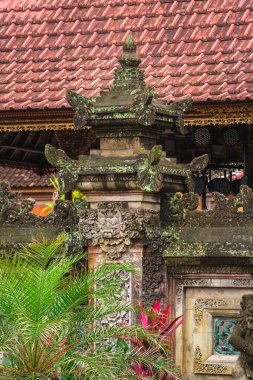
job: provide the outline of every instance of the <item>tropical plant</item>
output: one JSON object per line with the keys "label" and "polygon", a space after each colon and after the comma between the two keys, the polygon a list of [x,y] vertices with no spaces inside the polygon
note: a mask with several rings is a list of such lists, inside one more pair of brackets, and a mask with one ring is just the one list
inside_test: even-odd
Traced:
{"label": "tropical plant", "polygon": [[[49,203],[46,204],[42,211],[43,214],[45,215],[52,211],[54,207],[56,199],[57,200],[58,199],[65,200],[65,194],[59,196],[61,188],[60,183],[58,178],[54,175],[51,179],[50,177],[50,181],[55,191],[54,190],[53,196],[53,200]],[[76,202],[81,201],[82,203],[86,201],[86,195],[84,195],[81,191],[74,189],[71,193],[71,198],[72,202]]]}
{"label": "tropical plant", "polygon": [[[141,305],[140,321],[144,330],[156,336],[158,345],[156,345],[137,336],[135,338],[129,337],[122,339],[117,343],[122,346],[126,345],[125,350],[127,347],[126,342],[130,341],[132,345],[132,349],[144,353],[151,350],[154,357],[156,354],[169,358],[169,348],[166,353],[164,350],[164,343],[168,349],[171,344],[169,338],[172,334],[183,322],[182,315],[171,321],[168,320],[168,316],[170,308],[170,304],[163,310],[161,310],[161,304],[158,300],[151,309],[144,309]],[[140,378],[152,378],[162,380],[174,380],[178,377],[173,376],[169,369],[160,371],[156,368],[151,366],[147,366],[143,363],[135,362],[132,365],[132,371]],[[161,351],[161,344],[163,348]]]}
{"label": "tropical plant", "polygon": [[[137,379],[133,369],[136,363],[145,368],[151,368],[160,373],[164,371],[177,379],[176,371],[164,356],[166,348],[157,336],[139,326],[128,326],[124,324],[104,325],[105,318],[126,311],[132,312],[131,306],[124,303],[121,297],[123,284],[118,280],[120,271],[134,271],[129,263],[102,263],[87,272],[85,255],[67,256],[62,246],[64,238],[59,236],[55,241],[48,243],[34,243],[12,255],[2,255],[0,262],[0,350],[3,354],[3,360],[0,369],[0,378],[6,380],[41,380],[45,379],[78,380],[95,380]],[[116,339],[123,336],[148,342],[150,348],[143,351],[127,345],[127,350],[122,348]]]}
{"label": "tropical plant", "polygon": [[[60,183],[58,178],[54,175],[51,179],[50,177],[51,186],[52,185],[55,191],[54,190],[53,196],[53,200],[49,203],[46,204],[42,211],[43,214],[47,214],[52,211],[56,200],[59,199],[59,195],[60,189]],[[64,200],[65,199],[65,195],[62,195],[60,198]]]}

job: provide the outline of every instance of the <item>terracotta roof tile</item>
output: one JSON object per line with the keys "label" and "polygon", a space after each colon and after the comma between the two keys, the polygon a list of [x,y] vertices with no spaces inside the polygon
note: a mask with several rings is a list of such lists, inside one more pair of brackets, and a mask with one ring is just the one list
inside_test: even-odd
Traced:
{"label": "terracotta roof tile", "polygon": [[51,187],[50,179],[54,173],[51,171],[45,174],[41,175],[33,168],[25,167],[19,166],[21,167],[13,166],[7,165],[0,165],[0,181],[6,181],[10,183],[11,187],[16,188],[42,187]]}
{"label": "terracotta roof tile", "polygon": [[146,71],[146,84],[154,86],[159,95],[170,101],[192,95],[195,101],[216,100],[235,100],[253,98],[252,70],[253,54],[253,8],[249,0],[112,0],[89,0],[2,0],[0,5],[0,109],[33,107],[32,108],[68,106],[65,97],[65,89],[69,87],[87,96],[97,96],[102,88],[108,88],[113,78],[113,70],[118,64],[117,58],[121,54],[122,44],[130,30],[138,45],[138,51],[142,59],[142,66]]}

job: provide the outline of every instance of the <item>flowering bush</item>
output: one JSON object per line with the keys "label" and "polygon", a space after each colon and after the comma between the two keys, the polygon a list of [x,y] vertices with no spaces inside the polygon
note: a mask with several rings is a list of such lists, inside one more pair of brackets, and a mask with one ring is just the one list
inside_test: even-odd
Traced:
{"label": "flowering bush", "polygon": [[169,342],[169,338],[171,335],[183,322],[182,315],[172,321],[168,321],[168,316],[170,308],[170,304],[162,311],[160,301],[157,301],[151,309],[146,310],[141,306],[140,319],[141,325],[144,330],[155,337],[155,341],[147,341],[136,334],[136,337],[128,337],[122,338],[118,341],[118,345],[122,347],[127,351],[129,348],[126,342],[131,342],[130,346],[133,351],[142,353],[142,355],[152,355],[156,357],[156,361],[160,361],[164,368],[160,370],[149,364],[137,361],[132,364],[132,370],[139,379],[145,378],[149,378],[163,380],[175,380],[181,378],[181,376],[175,368],[175,366],[169,358],[170,353],[168,348]]}
{"label": "flowering bush", "polygon": [[150,363],[143,361],[141,362],[137,360],[132,363],[131,368],[133,372],[137,377],[138,379],[149,378],[163,380],[171,380],[182,379],[182,377],[170,358],[171,354],[169,348],[170,343],[169,338],[174,331],[183,323],[182,315],[172,321],[167,320],[170,308],[170,304],[163,310],[161,310],[161,304],[158,300],[151,309],[144,309],[141,305],[140,320],[142,329],[154,338],[153,342],[151,339],[147,340],[136,331],[135,337],[126,336],[119,339],[117,343],[119,347],[125,351],[130,350],[140,353],[144,356],[152,355],[156,362],[156,363],[160,364],[160,367],[155,367]]}

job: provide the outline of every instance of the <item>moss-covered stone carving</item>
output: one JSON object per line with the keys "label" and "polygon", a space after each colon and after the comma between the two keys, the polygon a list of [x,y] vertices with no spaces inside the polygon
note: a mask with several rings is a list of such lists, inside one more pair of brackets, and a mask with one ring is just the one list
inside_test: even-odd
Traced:
{"label": "moss-covered stone carving", "polygon": [[[86,126],[87,122],[90,118],[92,109],[92,104],[91,100],[80,95],[68,89],[67,92],[67,99],[69,103],[74,109],[74,114],[73,119],[76,129],[79,129]],[[93,101],[95,100],[94,98]]]}
{"label": "moss-covered stone carving", "polygon": [[191,98],[181,102],[175,102],[170,104],[158,98],[153,88],[145,86],[144,71],[139,67],[141,60],[137,52],[137,47],[133,38],[129,33],[124,44],[122,54],[119,58],[119,66],[115,70],[113,83],[109,90],[101,92],[98,98],[87,98],[70,90],[67,93],[67,98],[70,104],[74,109],[74,123],[77,129],[87,126],[92,127],[100,141],[100,151],[87,156],[80,156],[78,161],[71,160],[63,152],[48,146],[46,148],[46,155],[49,162],[60,170],[60,179],[62,192],[69,192],[76,182],[82,191],[95,190],[130,190],[139,189],[149,192],[167,191],[171,192],[193,190],[193,173],[202,171],[207,161],[207,156],[197,159],[199,166],[194,162],[190,165],[178,165],[163,156],[161,146],[155,146],[165,129],[176,130],[179,124],[183,126],[183,116],[185,111],[191,104]]}
{"label": "moss-covered stone carving", "polygon": [[45,147],[45,154],[47,159],[49,163],[59,169],[59,175],[60,195],[69,191],[73,189],[78,178],[79,168],[77,161],[72,159],[68,157],[66,153],[60,149],[56,149],[50,145],[48,143]]}
{"label": "moss-covered stone carving", "polygon": [[230,199],[218,193],[213,193],[214,206],[212,210],[197,210],[198,204],[198,196],[192,193],[188,193],[181,195],[173,194],[168,197],[164,201],[161,208],[162,227],[161,236],[171,236],[170,240],[163,252],[164,257],[168,260],[172,257],[198,258],[215,257],[224,257],[228,258],[239,257],[251,258],[253,254],[252,238],[253,234],[253,190],[245,186],[241,186],[240,193],[235,197]]}
{"label": "moss-covered stone carving", "polygon": [[38,216],[33,213],[33,208],[35,204],[34,200],[30,198],[22,200],[20,194],[13,192],[7,182],[0,182],[0,249],[10,253],[20,248],[20,245],[29,243],[35,239],[45,239],[50,240],[55,238],[59,233],[66,233],[66,241],[65,243],[66,249],[69,254],[83,251],[85,244],[85,237],[81,235],[78,224],[79,220],[78,212],[81,208],[80,204],[78,205],[70,201],[59,199],[55,201],[53,209],[46,217]]}
{"label": "moss-covered stone carving", "polygon": [[151,150],[147,158],[144,158],[142,163],[138,165],[137,179],[140,189],[150,192],[151,191],[159,191],[162,187],[162,176],[159,165],[162,155],[162,146],[154,146]]}
{"label": "moss-covered stone carving", "polygon": [[232,335],[230,339],[230,344],[236,349],[241,352],[240,353],[239,359],[234,369],[233,377],[240,380],[253,379],[253,294],[247,294],[242,297],[241,306],[241,312],[237,320],[237,324],[233,330]]}
{"label": "moss-covered stone carving", "polygon": [[143,129],[141,127],[157,127],[150,130],[153,134],[159,135],[161,131],[170,126],[175,127],[183,125],[183,115],[185,110],[190,106],[192,102],[190,98],[182,102],[177,102],[170,104],[159,99],[156,95],[154,89],[146,86],[144,79],[144,72],[139,67],[141,60],[137,53],[137,46],[131,34],[129,34],[124,44],[122,54],[119,58],[120,67],[115,69],[113,84],[108,91],[102,91],[99,97],[89,99],[70,90],[67,91],[67,100],[74,109],[74,124],[77,129],[84,127],[87,125],[95,127],[99,137],[110,132],[106,128],[110,122],[112,129],[116,134],[118,126],[132,134]]}
{"label": "moss-covered stone carving", "polygon": [[22,200],[19,194],[11,191],[10,185],[6,182],[0,182],[0,227],[6,227],[13,226],[11,227],[38,226],[47,226],[68,227],[72,227],[78,223],[78,218],[76,208],[72,202],[64,200],[56,200],[53,211],[49,215],[42,217],[37,216],[32,212],[35,202],[34,200],[30,198]]}
{"label": "moss-covered stone carving", "polygon": [[162,209],[162,218],[165,224],[172,224],[176,226],[193,227],[230,227],[253,226],[253,190],[242,184],[239,194],[232,198],[228,198],[219,193],[213,193],[212,195],[214,203],[212,210],[197,210],[198,204],[198,195],[191,193],[187,193],[182,195],[173,194],[164,201]]}
{"label": "moss-covered stone carving", "polygon": [[48,161],[59,170],[59,179],[61,186],[61,190],[64,194],[77,186],[83,191],[92,190],[121,190],[140,189],[149,192],[168,191],[184,191],[188,190],[192,191],[194,187],[193,174],[198,170],[202,171],[206,165],[207,160],[205,155],[197,158],[198,165],[197,167],[192,164],[186,165],[173,164],[170,160],[164,157],[160,146],[154,146],[148,154],[140,154],[136,156],[124,157],[80,156],[79,161],[70,159],[63,151],[47,145],[45,149],[45,153]]}

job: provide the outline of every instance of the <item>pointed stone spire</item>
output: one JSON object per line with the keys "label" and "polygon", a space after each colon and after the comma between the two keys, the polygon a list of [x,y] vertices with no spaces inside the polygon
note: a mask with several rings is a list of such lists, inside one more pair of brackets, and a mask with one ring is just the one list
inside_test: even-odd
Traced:
{"label": "pointed stone spire", "polygon": [[123,51],[126,52],[136,52],[136,44],[134,39],[132,35],[130,34],[129,33],[124,43],[123,47]]}
{"label": "pointed stone spire", "polygon": [[122,56],[118,59],[122,67],[127,67],[129,68],[138,67],[141,61],[141,60],[137,53],[137,49],[135,41],[132,35],[128,34],[123,46],[123,52]]}
{"label": "pointed stone spire", "polygon": [[142,90],[145,88],[144,75],[144,71],[138,67],[141,61],[141,60],[137,53],[137,47],[133,37],[131,34],[128,34],[123,46],[123,52],[119,60],[121,67],[115,70],[115,77],[113,85],[111,89],[118,91],[124,91],[128,90],[131,91],[137,89]]}

